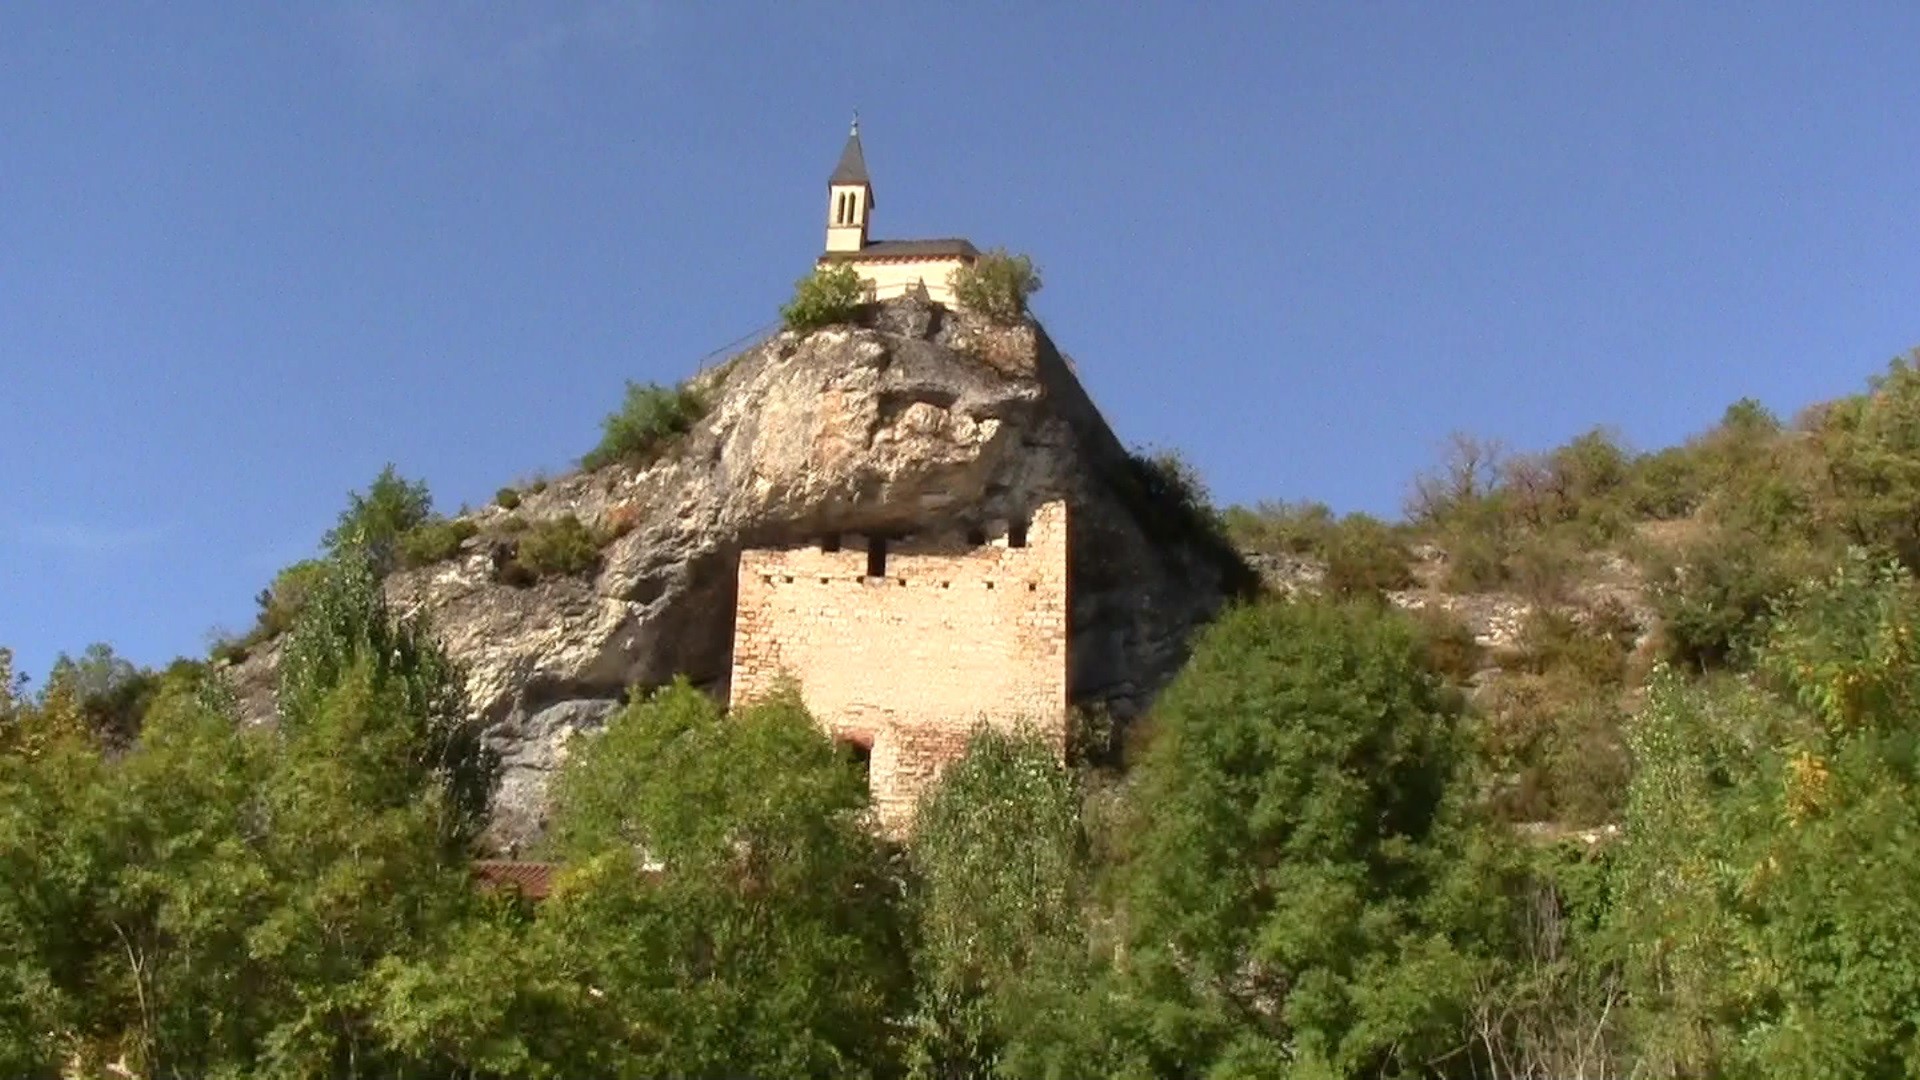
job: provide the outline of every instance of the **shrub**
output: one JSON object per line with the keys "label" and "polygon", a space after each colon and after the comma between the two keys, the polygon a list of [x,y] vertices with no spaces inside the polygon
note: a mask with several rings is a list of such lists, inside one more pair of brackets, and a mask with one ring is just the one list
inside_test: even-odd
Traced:
{"label": "shrub", "polygon": [[1261,502],[1253,507],[1231,506],[1223,512],[1222,521],[1229,537],[1241,548],[1272,554],[1324,556],[1329,537],[1337,526],[1337,520],[1328,506],[1318,502]]}
{"label": "shrub", "polygon": [[1198,471],[1174,450],[1152,450],[1129,453],[1121,470],[1108,477],[1144,532],[1162,548],[1191,547],[1222,575],[1224,590],[1232,595],[1251,596],[1259,590],[1260,578],[1233,545]]}
{"label": "shrub", "polygon": [[1411,556],[1398,531],[1385,523],[1364,514],[1353,514],[1342,520],[1329,534],[1323,556],[1327,564],[1326,587],[1338,596],[1377,596],[1386,592],[1410,587],[1415,583],[1411,568]]}
{"label": "shrub", "polygon": [[811,274],[797,281],[793,297],[781,310],[782,320],[787,329],[803,332],[838,323],[848,322],[867,296],[867,285],[850,264],[842,263],[818,268]]}
{"label": "shrub", "polygon": [[[1142,822],[1124,869],[1129,963],[1163,1003],[1184,1005],[1183,1026],[1179,1076],[1308,1076],[1408,1075],[1455,1043],[1450,1011],[1471,985],[1470,965],[1431,902],[1457,851],[1448,798],[1457,774],[1457,700],[1427,671],[1416,631],[1405,617],[1377,606],[1314,601],[1238,606],[1203,632],[1187,665],[1155,704],[1156,735],[1136,769],[1130,795]],[[1306,1047],[1319,1059],[1317,1071],[1286,1069],[1289,1047]]]}
{"label": "shrub", "polygon": [[1697,670],[1728,666],[1745,661],[1763,632],[1775,602],[1812,571],[1815,559],[1810,553],[1735,531],[1720,530],[1690,547],[1680,557],[1655,564],[1650,577],[1655,608],[1661,619],[1666,656],[1675,662]]}
{"label": "shrub", "polygon": [[463,518],[431,520],[409,530],[398,539],[398,555],[402,567],[415,568],[449,559],[457,553],[462,543],[476,534],[477,528],[471,521]]}
{"label": "shrub", "polygon": [[496,492],[495,503],[502,508],[509,511],[516,509],[521,503],[522,497],[519,491],[512,487],[503,487]]}
{"label": "shrub", "polygon": [[1029,297],[1043,286],[1040,275],[1027,256],[1010,254],[1003,249],[995,249],[982,255],[972,264],[964,265],[952,273],[949,284],[960,306],[998,322],[1008,324],[1017,322],[1027,315]]}
{"label": "shrub", "polygon": [[984,727],[972,736],[965,756],[949,768],[918,808],[910,855],[914,871],[910,905],[919,929],[914,963],[919,1005],[908,1021],[908,1059],[914,1075],[986,1076],[1032,1026],[1036,1003],[1058,1001],[1071,1016],[1083,1014],[1086,986],[1081,965],[1088,952],[1082,906],[1089,882],[1086,844],[1080,821],[1080,796],[1071,774],[1059,764],[1052,745],[1029,730],[1012,734]]}
{"label": "shrub", "polygon": [[1409,613],[1418,630],[1427,669],[1455,684],[1462,684],[1471,680],[1485,665],[1485,651],[1480,645],[1471,627],[1460,617],[1447,609],[1435,606],[1421,608]]}
{"label": "shrub", "polygon": [[581,574],[595,567],[599,560],[600,540],[576,517],[570,514],[562,517],[539,522],[531,526],[519,541],[514,561],[536,578],[552,576]]}
{"label": "shrub", "polygon": [[407,481],[390,462],[383,468],[364,495],[358,492],[349,493],[349,507],[340,514],[337,525],[323,537],[323,544],[330,554],[336,556],[357,552],[368,558],[377,570],[383,571],[391,567],[399,539],[402,534],[428,521],[432,511],[432,501],[426,483],[418,481]]}
{"label": "shrub", "polygon": [[637,465],[649,464],[675,439],[687,431],[705,413],[707,405],[702,397],[687,386],[669,388],[650,383],[643,384],[628,382],[622,408],[603,420],[603,436],[599,445],[582,458],[583,468],[594,470],[619,462]]}
{"label": "shrub", "polygon": [[223,642],[227,645],[236,645],[240,656],[244,657],[248,645],[277,635],[289,629],[304,608],[310,594],[327,573],[327,564],[318,560],[305,560],[287,567],[279,572],[267,589],[262,590],[256,597],[259,613],[254,631],[239,642]]}

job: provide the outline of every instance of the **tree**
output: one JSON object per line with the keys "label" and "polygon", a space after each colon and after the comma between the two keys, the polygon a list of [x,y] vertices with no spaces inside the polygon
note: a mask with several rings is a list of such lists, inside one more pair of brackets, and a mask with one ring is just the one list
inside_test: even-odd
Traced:
{"label": "tree", "polygon": [[358,555],[368,559],[382,572],[392,567],[401,535],[428,521],[432,515],[432,501],[425,481],[408,481],[399,475],[394,465],[389,462],[364,493],[349,492],[349,506],[340,514],[337,525],[323,537],[323,546],[335,557]]}
{"label": "tree", "polygon": [[[618,462],[641,465],[648,464],[675,439],[690,429],[706,413],[707,403],[699,393],[686,386],[669,388],[652,383],[636,383],[628,381],[621,409],[607,416],[602,422],[603,434],[600,443],[582,459],[581,465],[588,470],[596,470]],[[518,496],[516,492],[513,497],[517,506]]]}
{"label": "tree", "polygon": [[322,711],[329,697],[356,666],[364,667],[370,683],[368,692],[381,697],[391,692],[401,704],[387,719],[400,730],[392,747],[417,774],[431,775],[442,792],[440,827],[449,850],[463,850],[484,826],[498,764],[496,756],[482,743],[478,723],[468,712],[463,675],[439,647],[424,616],[399,617],[390,611],[374,568],[368,560],[349,557],[332,562],[325,575],[310,585],[307,600],[290,636],[280,668],[279,707],[285,728],[296,734]]}
{"label": "tree", "polygon": [[867,284],[849,263],[837,263],[817,268],[812,274],[797,281],[792,299],[781,310],[782,321],[787,329],[803,333],[837,323],[847,322],[869,295]]}
{"label": "tree", "polygon": [[1208,630],[1155,709],[1153,737],[1137,769],[1132,815],[1137,831],[1123,872],[1134,978],[1158,1004],[1159,1068],[1166,1075],[1363,1075],[1420,1068],[1460,1047],[1473,963],[1446,940],[1452,929],[1438,917],[1439,881],[1459,847],[1448,822],[1448,799],[1457,759],[1457,702],[1422,666],[1419,636],[1402,616],[1376,608],[1318,601],[1269,603],[1235,609]]}
{"label": "tree", "polygon": [[1920,653],[1911,642],[1920,626],[1920,591],[1905,574],[1857,556],[1832,577],[1797,590],[1759,653],[1767,687],[1724,681],[1692,686],[1664,672],[1630,731],[1638,767],[1630,791],[1617,918],[1625,941],[1643,1069],[1650,1075],[1907,1076],[1920,1067],[1920,1037],[1910,1019],[1920,1008],[1920,965],[1888,944],[1903,938],[1920,913],[1920,776],[1911,733],[1912,706],[1920,699]]}
{"label": "tree", "polygon": [[1063,1016],[1084,1015],[1092,981],[1086,923],[1090,871],[1076,785],[1049,745],[1030,730],[1014,734],[983,727],[918,809],[913,835],[916,996],[909,1060],[913,1076],[940,1077],[1044,1075],[1057,1043],[1051,1030]]}
{"label": "tree", "polygon": [[556,785],[553,836],[567,869],[540,918],[540,931],[564,968],[595,991],[580,1021],[599,1044],[600,1075],[873,1075],[886,1072],[893,1053],[891,1020],[905,1005],[904,945],[897,891],[865,810],[866,786],[792,695],[782,695],[728,714],[683,681],[630,705],[570,758]]}
{"label": "tree", "polygon": [[1014,255],[1001,248],[995,248],[953,271],[949,284],[955,298],[962,307],[1003,324],[1014,324],[1026,317],[1030,296],[1042,288],[1042,280],[1037,269],[1027,255]]}

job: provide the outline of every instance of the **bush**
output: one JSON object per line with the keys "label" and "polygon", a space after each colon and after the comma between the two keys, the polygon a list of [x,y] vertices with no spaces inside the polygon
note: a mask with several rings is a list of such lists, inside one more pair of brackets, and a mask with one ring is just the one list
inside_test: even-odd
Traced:
{"label": "bush", "polygon": [[1318,502],[1262,502],[1252,507],[1234,506],[1227,508],[1222,515],[1223,526],[1235,544],[1245,549],[1271,554],[1324,556],[1329,537],[1337,526],[1337,520],[1329,506]]}
{"label": "bush", "polygon": [[1418,629],[1426,666],[1429,670],[1455,684],[1464,684],[1473,679],[1486,664],[1485,651],[1480,645],[1471,627],[1459,616],[1441,607],[1424,607],[1411,612],[1410,616]]}
{"label": "bush", "polygon": [[[1448,796],[1457,774],[1457,699],[1427,671],[1417,633],[1408,619],[1378,606],[1315,601],[1243,605],[1203,632],[1190,661],[1155,704],[1156,735],[1135,771],[1131,793],[1141,821],[1125,870],[1130,964],[1158,999],[1159,1014],[1183,1020],[1155,1026],[1180,1042],[1178,1076],[1418,1076],[1418,1065],[1457,1045],[1451,1012],[1471,988],[1471,962],[1430,905],[1446,870],[1459,862]],[[1285,1069],[1292,1047],[1318,1071]]]}
{"label": "bush", "polygon": [[1673,661],[1696,671],[1743,663],[1763,633],[1775,602],[1813,570],[1812,555],[1747,534],[1722,529],[1690,547],[1680,558],[1657,564],[1650,575],[1655,609],[1661,620],[1666,656]]}
{"label": "bush", "polygon": [[953,272],[949,283],[960,306],[997,322],[1008,324],[1017,322],[1027,315],[1029,297],[1043,286],[1040,275],[1026,255],[1010,255],[1003,249],[995,249],[982,255],[972,264],[963,266]]}
{"label": "bush", "polygon": [[599,563],[600,539],[573,515],[569,514],[562,517],[539,522],[529,527],[518,543],[514,561],[535,578],[580,574],[592,569]]}
{"label": "bush", "polygon": [[851,265],[841,263],[818,268],[810,275],[797,281],[793,297],[781,310],[782,321],[787,329],[803,332],[850,320],[857,309],[867,299],[867,285]]}
{"label": "bush", "polygon": [[952,765],[918,807],[910,855],[914,871],[911,907],[919,930],[914,962],[919,1004],[908,1022],[908,1060],[915,1075],[994,1076],[993,1062],[1023,1056],[1022,1036],[1033,1029],[1036,1003],[1059,1002],[1073,1016],[1084,1009],[1087,944],[1082,908],[1089,882],[1087,848],[1081,825],[1079,791],[1047,742],[1029,731],[1011,734],[983,727],[970,739],[966,756]]}
{"label": "bush", "polygon": [[640,384],[629,381],[622,408],[603,419],[603,436],[599,445],[582,458],[582,466],[590,471],[616,463],[643,465],[650,463],[675,439],[689,430],[705,413],[707,405],[703,397],[685,385],[670,389],[652,383]]}
{"label": "bush", "polygon": [[323,580],[327,572],[327,564],[318,560],[304,560],[281,570],[267,589],[261,591],[256,598],[259,611],[255,630],[240,642],[226,642],[222,644],[238,646],[238,654],[244,658],[247,646],[277,635],[289,629],[302,611],[312,590]]}
{"label": "bush", "polygon": [[495,503],[502,508],[509,511],[516,509],[522,502],[521,492],[512,487],[503,487],[496,492]]}
{"label": "bush", "polygon": [[400,565],[407,568],[415,568],[449,559],[457,553],[462,543],[477,533],[477,527],[469,520],[462,518],[438,519],[424,523],[402,534],[397,545]]}
{"label": "bush", "polygon": [[402,534],[429,521],[432,511],[432,501],[426,483],[418,481],[407,481],[390,462],[383,468],[364,495],[358,492],[349,493],[349,507],[340,514],[337,525],[323,537],[323,544],[332,556],[361,553],[382,573],[392,566],[396,546]]}
{"label": "bush", "polygon": [[1415,583],[1411,568],[1411,556],[1397,529],[1365,514],[1353,514],[1344,519],[1329,533],[1324,554],[1327,565],[1326,584],[1329,591],[1338,596],[1378,596],[1386,592],[1408,588]]}

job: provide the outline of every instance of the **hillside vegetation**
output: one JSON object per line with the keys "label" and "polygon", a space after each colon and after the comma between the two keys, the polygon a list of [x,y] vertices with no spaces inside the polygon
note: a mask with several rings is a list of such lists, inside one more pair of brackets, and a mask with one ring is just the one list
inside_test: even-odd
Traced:
{"label": "hillside vegetation", "polygon": [[[1920,373],[1903,361],[1861,393],[1784,421],[1745,401],[1686,446],[1642,454],[1596,432],[1546,454],[1508,455],[1466,438],[1415,487],[1406,521],[1384,522],[1291,503],[1213,512],[1190,476],[1177,487],[1270,570],[1271,594],[1234,607],[1200,635],[1185,666],[1127,740],[1125,761],[1058,760],[1035,738],[984,732],[922,805],[910,843],[875,837],[858,768],[788,694],[727,714],[685,682],[636,695],[560,766],[547,849],[559,877],[543,904],[476,889],[468,873],[494,772],[453,666],[424,622],[391,611],[379,583],[385,569],[480,540],[434,514],[425,487],[387,472],[345,510],[322,558],[287,570],[260,599],[280,651],[280,727],[241,725],[220,663],[141,671],[97,647],[32,688],[0,670],[0,1075],[265,1076],[1467,1077],[1896,1077],[1920,1072],[1920,968],[1903,945],[1920,918],[1920,584]],[[612,526],[571,520],[500,554],[504,574],[584,573]],[[1099,716],[1086,716],[1076,746],[1101,746]]]}

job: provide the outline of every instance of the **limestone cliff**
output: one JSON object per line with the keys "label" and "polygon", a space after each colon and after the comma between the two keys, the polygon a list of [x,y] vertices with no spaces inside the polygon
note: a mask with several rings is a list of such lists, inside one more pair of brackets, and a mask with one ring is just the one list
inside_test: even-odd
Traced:
{"label": "limestone cliff", "polygon": [[[450,654],[467,667],[471,700],[503,758],[504,776],[496,802],[495,840],[525,840],[539,831],[548,779],[570,737],[600,725],[629,688],[655,686],[681,674],[724,695],[740,549],[811,543],[830,533],[944,533],[1013,518],[1057,497],[1072,506],[1069,698],[1125,719],[1137,713],[1182,661],[1189,632],[1253,579],[1243,562],[1115,438],[1039,326],[1000,327],[911,298],[870,307],[857,325],[778,335],[701,376],[697,384],[711,405],[702,420],[653,465],[578,473],[555,481],[510,510],[492,506],[470,515],[479,532],[450,561],[393,575],[387,587],[398,608],[428,611]],[[592,574],[511,585],[496,571],[526,524],[569,514],[616,537]],[[273,647],[241,665],[240,682],[253,719],[270,718]]]}

